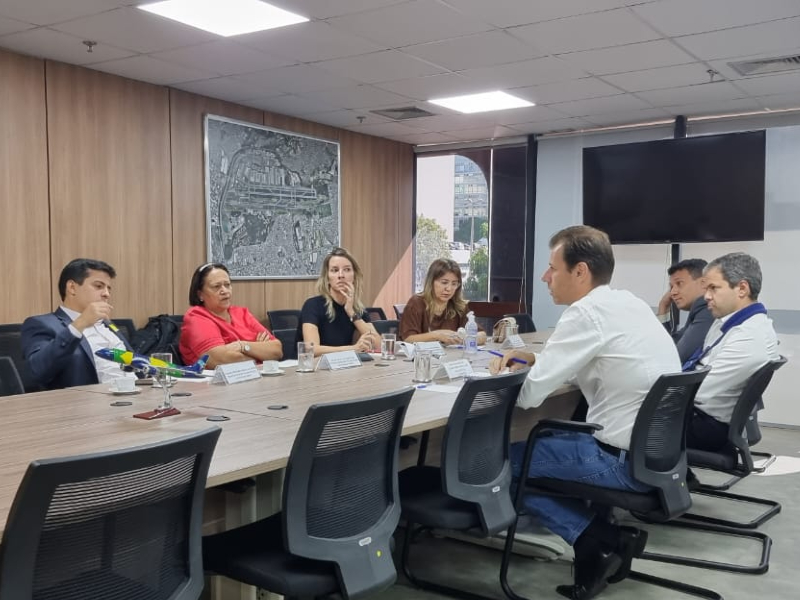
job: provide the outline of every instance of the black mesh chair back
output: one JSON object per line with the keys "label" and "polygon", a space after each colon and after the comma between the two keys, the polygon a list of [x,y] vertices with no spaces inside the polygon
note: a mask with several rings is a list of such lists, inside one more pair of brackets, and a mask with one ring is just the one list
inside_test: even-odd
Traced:
{"label": "black mesh chair back", "polygon": [[371,322],[378,320],[386,320],[386,315],[382,307],[366,307],[365,310],[368,314]]}
{"label": "black mesh chair back", "polygon": [[199,598],[203,587],[201,544],[202,510],[207,472],[220,429],[216,427],[165,442],[127,449],[80,456],[39,460],[31,463],[19,487],[4,530],[0,558],[0,599],[5,600],[21,599],[48,600],[186,600]]}
{"label": "black mesh chair back", "polygon": [[24,387],[16,368],[11,358],[6,356],[0,356],[0,396],[7,396],[21,394],[25,393]]}
{"label": "black mesh chair back", "polygon": [[275,329],[298,329],[300,325],[301,311],[293,309],[283,309],[281,310],[268,310],[267,313],[270,325],[270,330],[274,332]]}
{"label": "black mesh chair back", "polygon": [[21,341],[21,334],[22,324],[5,324],[0,326],[0,356],[8,356],[12,360],[22,381],[25,392],[31,392],[40,391],[44,389],[34,378],[23,355]]}
{"label": "black mesh chair back", "polygon": [[692,504],[685,478],[687,466],[686,451],[686,434],[695,396],[709,369],[702,369],[696,371],[661,375],[652,386],[639,410],[632,433],[630,449],[631,472],[637,481],[656,487],[661,498],[660,517],[666,521],[684,513]]}
{"label": "black mesh chair back", "polygon": [[291,329],[278,329],[272,330],[273,335],[281,342],[283,353],[283,360],[290,360],[297,359],[297,351],[298,331],[296,327]]}
{"label": "black mesh chair back", "polygon": [[476,504],[484,535],[493,535],[507,526],[517,517],[510,496],[511,472],[509,458],[509,442],[511,418],[518,395],[527,375],[527,368],[513,373],[487,378],[469,378],[462,388],[450,414],[442,443],[442,483],[444,492],[455,498]]}
{"label": "black mesh chair back", "polygon": [[292,554],[315,559],[335,562],[344,598],[354,598],[386,588],[396,580],[396,574],[390,549],[390,540],[400,518],[397,476],[398,445],[404,416],[414,390],[409,388],[369,399],[314,405],[310,407],[295,439],[286,471],[283,498],[284,532],[287,550]]}
{"label": "black mesh chair back", "polygon": [[518,333],[529,333],[537,331],[534,322],[529,314],[525,313],[517,313],[515,314],[505,314],[503,318],[514,318],[518,326]]}
{"label": "black mesh chair back", "polygon": [[132,319],[125,318],[121,319],[115,319],[112,319],[112,323],[117,327],[120,333],[124,336],[128,343],[132,343],[133,338],[136,328]]}
{"label": "black mesh chair back", "polygon": [[380,334],[389,333],[393,333],[397,335],[399,340],[399,320],[378,320],[376,321],[371,321],[376,330]]}
{"label": "black mesh chair back", "polygon": [[407,304],[394,304],[393,307],[397,320],[401,320],[404,309],[406,305]]}

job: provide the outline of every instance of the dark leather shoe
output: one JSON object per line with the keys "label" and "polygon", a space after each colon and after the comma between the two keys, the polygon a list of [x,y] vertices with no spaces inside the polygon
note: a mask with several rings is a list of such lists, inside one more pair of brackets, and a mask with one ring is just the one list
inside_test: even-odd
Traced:
{"label": "dark leather shoe", "polygon": [[600,552],[590,556],[576,556],[575,567],[575,584],[557,586],[556,591],[561,595],[572,600],[588,600],[595,597],[607,587],[609,578],[618,571],[622,564],[622,560],[619,555],[613,552]]}
{"label": "dark leather shoe", "polygon": [[632,559],[640,557],[644,550],[648,536],[648,532],[637,528],[626,526],[620,526],[620,537],[617,550],[622,562],[621,566],[612,576],[608,578],[608,583],[616,583],[626,578],[631,570]]}

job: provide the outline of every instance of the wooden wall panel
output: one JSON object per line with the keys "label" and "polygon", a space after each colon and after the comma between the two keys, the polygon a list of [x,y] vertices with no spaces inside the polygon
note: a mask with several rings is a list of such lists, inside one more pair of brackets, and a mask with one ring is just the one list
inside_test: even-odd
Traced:
{"label": "wooden wall panel", "polygon": [[115,267],[118,273],[112,298],[115,316],[133,318],[141,325],[149,315],[172,311],[173,295],[170,139],[168,89],[65,64],[47,61],[46,66],[50,177],[52,271],[55,279],[65,263],[75,257],[84,256],[105,260]]}
{"label": "wooden wall panel", "polygon": [[0,288],[0,323],[21,322],[28,315],[49,312],[51,292],[47,149],[44,61],[0,51],[0,200],[3,216],[0,222],[0,256],[4,257],[3,284]]}

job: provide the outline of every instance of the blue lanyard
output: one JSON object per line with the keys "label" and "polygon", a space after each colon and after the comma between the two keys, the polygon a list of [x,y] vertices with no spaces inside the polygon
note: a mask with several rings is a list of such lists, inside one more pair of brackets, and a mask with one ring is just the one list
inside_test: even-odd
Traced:
{"label": "blue lanyard", "polygon": [[682,372],[693,371],[697,365],[723,338],[728,331],[734,327],[743,323],[751,317],[757,314],[767,314],[767,310],[762,303],[754,303],[733,314],[721,327],[721,335],[709,346],[704,349],[701,345],[682,366]]}

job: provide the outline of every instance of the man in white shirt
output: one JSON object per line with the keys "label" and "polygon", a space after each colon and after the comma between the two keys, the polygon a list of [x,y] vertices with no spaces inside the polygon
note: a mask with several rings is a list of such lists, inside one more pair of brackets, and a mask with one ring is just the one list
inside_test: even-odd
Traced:
{"label": "man in white shirt", "polygon": [[[661,374],[681,371],[675,344],[646,303],[626,291],[611,289],[608,285],[613,274],[614,258],[608,235],[588,226],[573,226],[556,233],[550,240],[550,264],[543,277],[556,304],[567,306],[542,352],[537,355],[514,351],[491,363],[491,371],[497,372],[505,366],[515,369],[514,358],[522,359],[532,366],[517,401],[522,408],[536,407],[562,383],[571,378],[581,390],[588,403],[587,421],[604,426],[593,436],[586,433],[565,433],[543,438],[537,442],[531,464],[529,477],[548,477],[566,480],[582,480],[615,489],[642,490],[649,489],[632,478],[627,455],[634,421],[648,391]],[[558,593],[577,600],[592,598],[605,588],[608,580],[616,581],[629,569],[631,558],[643,550],[646,534],[612,525],[579,500],[532,495],[525,498],[525,508],[551,530],[563,537],[575,550],[575,585],[557,587]],[[525,445],[518,442],[511,447],[512,468],[519,477]]]}
{"label": "man in white shirt", "polygon": [[729,424],[735,405],[749,377],[765,364],[779,358],[776,333],[763,305],[757,301],[762,285],[762,274],[758,261],[750,255],[739,252],[719,257],[707,265],[704,272],[706,287],[705,300],[714,319],[701,350],[690,358],[690,363],[684,366],[685,370],[711,365],[711,370],[702,383],[695,398],[695,408],[687,438],[687,446],[712,451],[720,449],[727,443]]}
{"label": "man in white shirt", "polygon": [[74,386],[109,382],[122,377],[136,377],[133,373],[123,372],[116,363],[99,358],[94,353],[101,348],[130,348],[110,320],[112,309],[110,302],[112,280],[116,274],[114,268],[104,262],[90,259],[74,259],[62,269],[58,285],[62,304],[55,312],[27,318],[23,324],[21,335],[23,353],[33,375],[39,384],[48,389],[57,389]]}

